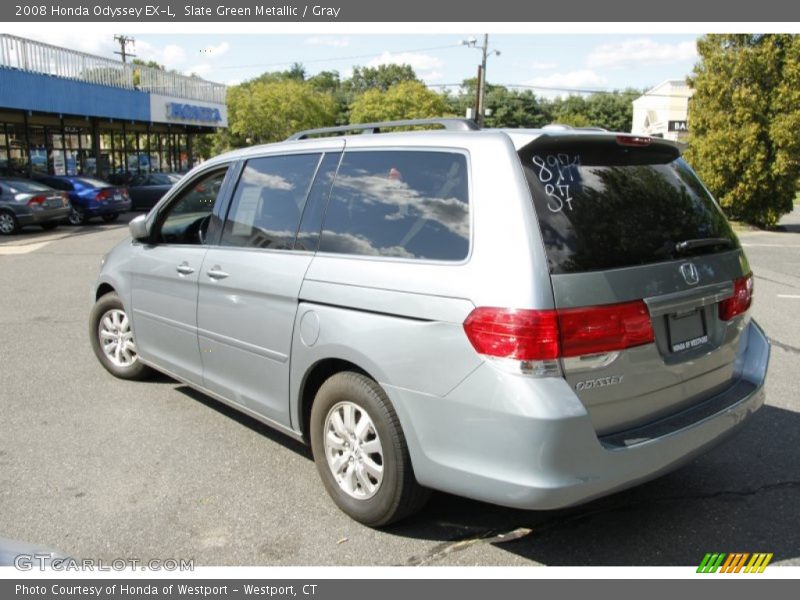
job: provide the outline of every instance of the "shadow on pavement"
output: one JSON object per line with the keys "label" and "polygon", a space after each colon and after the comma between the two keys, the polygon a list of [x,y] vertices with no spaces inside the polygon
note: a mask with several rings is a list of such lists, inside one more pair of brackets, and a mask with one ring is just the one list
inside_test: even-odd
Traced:
{"label": "shadow on pavement", "polygon": [[[574,508],[556,511],[526,511],[505,508],[436,492],[420,514],[383,530],[390,535],[441,542],[425,555],[411,557],[405,565],[436,564],[444,557],[478,544],[491,543],[508,552],[548,566],[697,566],[706,552],[773,552],[773,562],[800,558],[800,529],[797,525],[800,504],[800,414],[766,405],[731,439],[689,465],[649,483]],[[310,448],[187,386],[177,384],[177,390],[311,461]]]}
{"label": "shadow on pavement", "polygon": [[475,539],[496,544],[499,534],[517,540],[498,543],[499,548],[548,566],[687,566],[698,565],[706,552],[773,552],[773,562],[800,557],[800,529],[797,525],[800,508],[800,414],[766,405],[737,435],[707,455],[674,472],[647,484],[571,509],[548,512],[521,511],[499,507],[437,493],[421,515],[389,529],[394,535],[444,541],[424,557],[413,557],[408,564],[427,564],[453,551],[468,547]]}

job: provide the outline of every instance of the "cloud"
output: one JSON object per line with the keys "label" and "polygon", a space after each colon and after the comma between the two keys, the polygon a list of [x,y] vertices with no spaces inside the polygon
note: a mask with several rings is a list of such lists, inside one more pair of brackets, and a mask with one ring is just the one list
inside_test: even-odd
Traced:
{"label": "cloud", "polygon": [[350,38],[342,37],[314,36],[305,40],[305,43],[311,45],[319,45],[340,48],[348,47],[350,44]]}
{"label": "cloud", "polygon": [[587,56],[586,65],[591,68],[620,68],[634,66],[661,65],[687,61],[692,61],[697,58],[696,45],[694,41],[681,42],[676,44],[660,43],[648,38],[637,39],[600,45]]}
{"label": "cloud", "polygon": [[211,71],[212,67],[209,63],[203,63],[188,67],[184,69],[186,73],[193,73],[199,76],[203,77],[207,75]]}
{"label": "cloud", "polygon": [[223,42],[215,46],[211,45],[200,49],[200,53],[207,57],[211,58],[215,58],[224,55],[230,50],[230,46],[227,42]]}
{"label": "cloud", "polygon": [[168,67],[171,65],[178,65],[184,63],[186,59],[186,53],[182,46],[171,44],[164,47],[162,53],[164,62]]}
{"label": "cloud", "polygon": [[558,72],[547,76],[537,77],[525,82],[525,85],[546,88],[557,88],[559,91],[567,89],[577,89],[602,87],[608,80],[590,69],[582,69],[562,73]]}
{"label": "cloud", "polygon": [[382,64],[407,64],[412,67],[419,77],[425,80],[430,80],[441,78],[442,74],[439,70],[443,68],[444,64],[442,60],[436,57],[421,53],[408,52],[392,53],[385,50],[381,55],[369,61],[366,66],[371,67],[376,67]]}

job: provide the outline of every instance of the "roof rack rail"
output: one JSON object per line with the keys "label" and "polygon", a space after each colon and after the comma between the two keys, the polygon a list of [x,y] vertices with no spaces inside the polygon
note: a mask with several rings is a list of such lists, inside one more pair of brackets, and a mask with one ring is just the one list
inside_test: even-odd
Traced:
{"label": "roof rack rail", "polygon": [[288,141],[307,139],[313,136],[331,134],[342,134],[353,131],[359,131],[367,134],[380,133],[381,129],[412,126],[435,125],[441,125],[445,130],[456,131],[472,131],[480,129],[473,120],[462,118],[436,118],[434,119],[421,119],[403,120],[369,123],[348,125],[315,129],[300,131],[287,138]]}

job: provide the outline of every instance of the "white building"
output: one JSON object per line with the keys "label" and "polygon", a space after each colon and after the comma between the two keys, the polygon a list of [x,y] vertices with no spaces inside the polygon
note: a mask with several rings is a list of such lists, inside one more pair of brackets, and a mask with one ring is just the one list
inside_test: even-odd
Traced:
{"label": "white building", "polygon": [[633,112],[632,133],[637,134],[664,138],[676,141],[684,140],[688,134],[688,102],[694,91],[682,80],[667,80],[651,89],[637,99],[633,101]]}

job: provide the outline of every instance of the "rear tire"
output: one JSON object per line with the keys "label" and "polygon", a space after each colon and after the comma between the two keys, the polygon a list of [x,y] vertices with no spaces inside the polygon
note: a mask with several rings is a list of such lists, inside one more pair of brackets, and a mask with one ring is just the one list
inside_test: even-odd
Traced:
{"label": "rear tire", "polygon": [[384,526],[404,518],[421,509],[430,495],[430,491],[418,484],[414,475],[406,441],[396,413],[381,387],[373,380],[360,373],[347,371],[335,374],[323,383],[315,398],[311,413],[310,436],[315,463],[326,490],[340,509],[355,520],[372,527]]}
{"label": "rear tire", "polygon": [[107,223],[112,223],[118,220],[119,217],[119,213],[112,213],[110,214],[102,215],[102,220]]}
{"label": "rear tire", "polygon": [[17,219],[13,212],[6,210],[2,210],[0,213],[0,235],[9,235],[17,233],[19,231],[20,227]]}
{"label": "rear tire", "polygon": [[90,312],[89,327],[90,339],[94,353],[104,368],[117,378],[133,380],[143,380],[151,374],[151,370],[140,361],[134,340],[130,320],[116,292],[110,292],[98,299]]}
{"label": "rear tire", "polygon": [[85,225],[88,219],[83,209],[74,205],[71,205],[70,212],[68,216],[68,222],[72,225],[78,226],[79,225]]}

